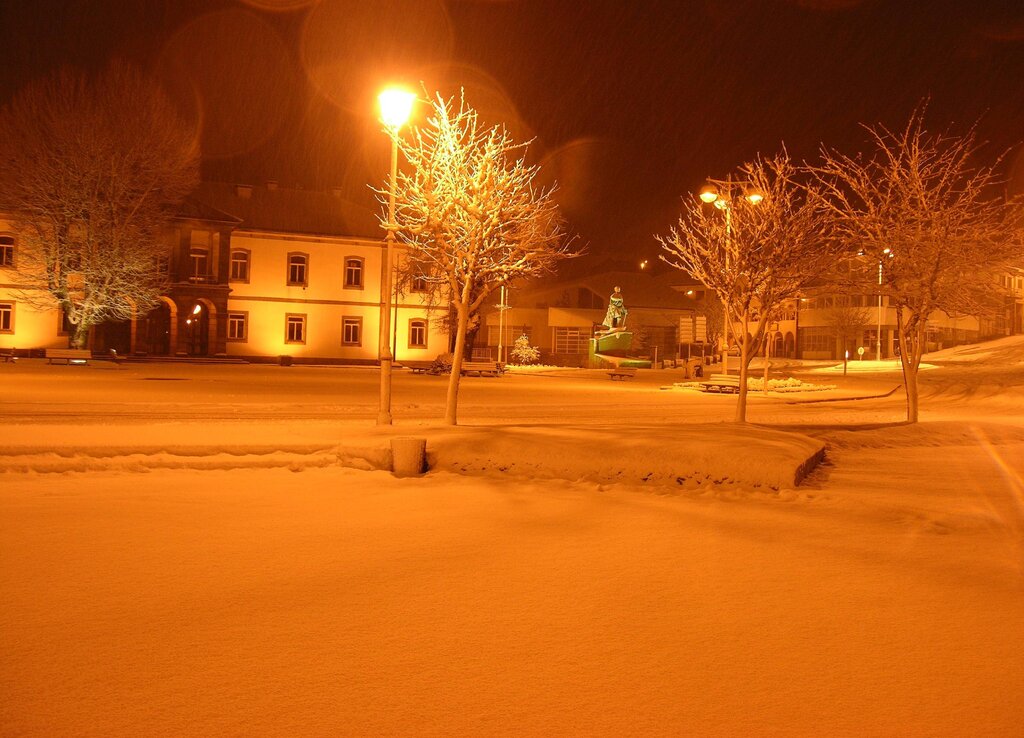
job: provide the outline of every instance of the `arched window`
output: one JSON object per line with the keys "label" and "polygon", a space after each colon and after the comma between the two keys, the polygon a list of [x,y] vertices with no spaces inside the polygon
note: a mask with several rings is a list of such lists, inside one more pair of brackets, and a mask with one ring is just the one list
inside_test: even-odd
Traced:
{"label": "arched window", "polygon": [[364,260],[359,257],[346,257],[345,262],[344,287],[347,288],[362,289],[364,286]]}
{"label": "arched window", "polygon": [[303,253],[289,253],[288,258],[287,286],[300,286],[304,287],[308,285],[308,255]]}

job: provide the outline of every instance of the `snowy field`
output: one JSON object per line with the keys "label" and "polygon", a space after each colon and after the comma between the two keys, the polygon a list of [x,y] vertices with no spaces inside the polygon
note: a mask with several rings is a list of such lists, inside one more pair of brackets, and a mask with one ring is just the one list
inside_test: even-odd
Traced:
{"label": "snowy field", "polygon": [[[936,368],[922,374],[922,424],[905,427],[898,371],[818,374],[796,364],[785,371],[836,390],[751,397],[750,429],[730,425],[735,399],[666,388],[683,379],[679,370],[641,371],[634,382],[610,382],[602,372],[551,372],[465,380],[459,430],[439,429],[445,379],[396,373],[395,433],[428,437],[435,469],[421,478],[400,480],[379,469],[388,434],[375,428],[376,371],[315,367],[142,365],[67,367],[28,361],[1,365],[0,534],[0,736],[329,735],[794,735],[1019,736],[1024,715],[1024,341],[1017,338],[927,356]],[[803,453],[809,443],[827,446],[827,459],[801,484],[770,484],[772,460]],[[702,468],[729,460],[734,471],[712,478],[670,472],[695,467],[699,447]]]}

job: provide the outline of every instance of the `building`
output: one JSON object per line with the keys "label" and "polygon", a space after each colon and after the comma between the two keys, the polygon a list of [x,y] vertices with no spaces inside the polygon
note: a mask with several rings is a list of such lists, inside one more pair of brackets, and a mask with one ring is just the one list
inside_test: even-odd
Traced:
{"label": "building", "polygon": [[[89,348],[103,354],[113,349],[123,356],[238,357],[253,361],[276,361],[284,355],[296,362],[377,363],[384,245],[382,238],[349,235],[355,232],[373,232],[372,216],[357,211],[334,194],[279,188],[273,182],[259,187],[206,182],[183,203],[164,239],[165,251],[157,262],[167,275],[167,288],[156,308],[127,321],[96,326],[90,333]],[[34,307],[17,284],[18,236],[9,221],[0,221],[0,347],[24,352],[68,345],[68,327],[58,307]],[[431,306],[425,286],[413,279],[412,288],[393,301],[393,342],[396,360],[430,360],[447,349],[447,335],[438,330],[448,309]]]}

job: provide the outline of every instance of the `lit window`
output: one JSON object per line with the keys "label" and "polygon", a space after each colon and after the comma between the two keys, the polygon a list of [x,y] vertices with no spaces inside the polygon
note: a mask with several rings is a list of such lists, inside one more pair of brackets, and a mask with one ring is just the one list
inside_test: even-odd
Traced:
{"label": "lit window", "polygon": [[342,345],[347,346],[360,346],[362,333],[362,317],[344,317],[342,327]]}
{"label": "lit window", "polygon": [[14,254],[15,242],[13,236],[7,235],[0,235],[0,267],[14,267]]}
{"label": "lit window", "polygon": [[243,312],[233,312],[228,314],[227,322],[228,340],[243,342],[247,340],[247,313]]}
{"label": "lit window", "polygon": [[286,317],[286,343],[293,344],[304,344],[306,341],[306,315],[302,314],[288,314]]}
{"label": "lit window", "polygon": [[305,286],[309,283],[307,282],[308,256],[305,254],[294,253],[288,255],[288,265],[287,284],[290,286]]}
{"label": "lit window", "polygon": [[584,330],[577,327],[556,327],[554,330],[554,352],[558,354],[581,354],[586,353],[589,336]]}
{"label": "lit window", "polygon": [[191,271],[191,278],[194,280],[200,280],[206,278],[209,274],[208,268],[209,266],[209,253],[208,249],[194,246],[190,248]]}
{"label": "lit window", "polygon": [[344,286],[347,288],[363,288],[363,267],[364,263],[362,258],[351,257],[345,259],[345,277]]}
{"label": "lit window", "polygon": [[420,319],[412,319],[409,324],[409,348],[427,348],[427,324],[426,320]]}
{"label": "lit window", "polygon": [[14,303],[4,302],[0,304],[0,333],[13,333],[14,319]]}
{"label": "lit window", "polygon": [[250,252],[246,250],[234,250],[231,252],[230,265],[229,280],[236,282],[249,282],[249,268]]}

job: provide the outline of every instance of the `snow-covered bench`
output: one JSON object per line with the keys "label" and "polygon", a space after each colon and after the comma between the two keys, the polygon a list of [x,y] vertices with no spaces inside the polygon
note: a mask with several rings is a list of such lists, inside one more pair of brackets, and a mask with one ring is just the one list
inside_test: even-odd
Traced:
{"label": "snow-covered bench", "polygon": [[461,371],[462,375],[476,374],[478,376],[500,376],[503,372],[501,364],[495,361],[466,361],[462,363]]}
{"label": "snow-covered bench", "polygon": [[15,355],[13,347],[12,349],[0,349],[0,359],[2,359],[4,363],[14,362],[18,359]]}
{"label": "snow-covered bench", "polygon": [[635,377],[637,371],[635,367],[617,367],[606,372],[610,377],[611,380],[622,380],[631,379]]}
{"label": "snow-covered bench", "polygon": [[400,363],[414,374],[425,373],[430,373],[434,363],[433,361],[419,360],[405,360]]}
{"label": "snow-covered bench", "polygon": [[721,374],[712,374],[710,377],[699,382],[702,390],[708,392],[739,393],[739,377],[731,375]]}
{"label": "snow-covered bench", "polygon": [[67,364],[83,364],[93,357],[90,350],[85,349],[57,348],[48,348],[43,351],[45,351],[45,357],[48,363],[52,363],[56,360],[62,360]]}

